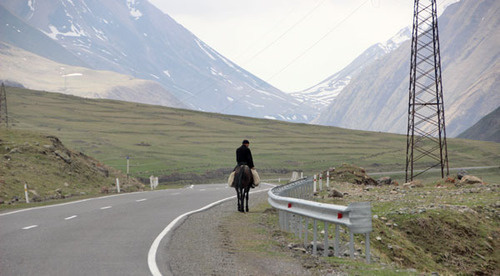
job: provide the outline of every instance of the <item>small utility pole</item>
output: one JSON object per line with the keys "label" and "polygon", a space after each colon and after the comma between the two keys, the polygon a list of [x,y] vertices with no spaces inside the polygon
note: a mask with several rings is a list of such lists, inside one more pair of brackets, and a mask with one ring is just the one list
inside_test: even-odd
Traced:
{"label": "small utility pole", "polygon": [[127,163],[127,170],[126,168],[127,172],[126,170],[127,176],[127,180],[129,177],[129,156],[126,157]]}
{"label": "small utility pole", "polygon": [[3,124],[7,129],[8,127],[8,117],[7,106],[6,91],[4,83],[2,83],[0,90],[0,128]]}

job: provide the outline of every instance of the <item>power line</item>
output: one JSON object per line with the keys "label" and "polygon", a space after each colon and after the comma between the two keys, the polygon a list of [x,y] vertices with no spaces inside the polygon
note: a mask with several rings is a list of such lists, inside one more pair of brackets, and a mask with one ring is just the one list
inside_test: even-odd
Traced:
{"label": "power line", "polygon": [[274,40],[265,47],[259,51],[251,57],[246,61],[244,63],[250,62],[248,63],[250,63],[255,60],[255,58],[272,46],[287,34],[298,25],[304,21],[307,18],[318,8],[327,0],[323,0],[323,1],[317,3],[315,7],[312,9],[284,32]]}
{"label": "power line", "polygon": [[[267,82],[268,82],[284,71],[301,58],[328,36],[334,31],[338,28],[352,16],[367,3],[371,0],[366,0],[352,11],[344,18],[331,28],[320,38],[309,47],[302,52],[302,53],[297,56],[290,62],[281,69],[265,80]],[[240,101],[245,97],[249,95],[247,94],[230,103],[230,104],[221,110],[220,112],[223,112],[236,103]],[[291,110],[292,112],[296,110],[306,102],[299,103],[297,107]],[[255,90],[249,92],[254,94]]]}
{"label": "power line", "polygon": [[[307,18],[318,8],[327,0],[317,1],[316,5],[297,21],[274,40],[270,43],[268,44],[251,57],[244,62],[243,63],[251,62],[252,61],[259,55],[272,46],[281,39],[293,29]],[[199,92],[193,93],[192,94],[183,99],[178,99],[182,102],[186,104],[185,101],[190,99],[201,94],[202,93],[208,91],[209,88],[213,87],[217,84],[216,83],[212,83],[197,91]],[[238,56],[242,56],[245,54],[243,53]],[[271,32],[270,31],[265,34],[266,35]],[[206,80],[210,79],[207,76]],[[290,14],[292,13],[290,12],[285,18]],[[275,25],[276,26],[280,24]]]}
{"label": "power line", "polygon": [[353,15],[363,6],[370,0],[366,0],[343,19],[333,27],[319,39],[309,47],[302,52],[302,53],[297,56],[290,62],[287,65],[267,79],[266,81],[270,81],[271,80],[278,75],[288,68],[299,59],[301,58],[324,39],[327,37],[334,31],[339,27]]}

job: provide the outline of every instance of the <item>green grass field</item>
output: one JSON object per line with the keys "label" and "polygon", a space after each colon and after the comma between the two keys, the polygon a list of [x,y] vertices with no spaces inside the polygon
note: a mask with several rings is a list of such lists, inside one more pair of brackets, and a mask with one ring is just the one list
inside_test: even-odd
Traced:
{"label": "green grass field", "polygon": [[[122,171],[126,171],[126,156],[130,157],[130,171],[133,176],[168,175],[175,174],[188,175],[232,169],[235,164],[235,150],[244,138],[249,139],[256,166],[263,179],[289,175],[290,170],[301,170],[309,174],[345,163],[350,163],[365,167],[369,172],[405,170],[406,136],[393,134],[350,130],[333,127],[288,123],[272,120],[259,119],[200,112],[109,100],[85,99],[67,95],[7,87],[7,97],[11,127],[15,129],[27,129],[59,137],[65,145],[76,151],[80,151]],[[477,166],[494,166],[500,164],[500,144],[460,139],[448,139],[450,167]]]}

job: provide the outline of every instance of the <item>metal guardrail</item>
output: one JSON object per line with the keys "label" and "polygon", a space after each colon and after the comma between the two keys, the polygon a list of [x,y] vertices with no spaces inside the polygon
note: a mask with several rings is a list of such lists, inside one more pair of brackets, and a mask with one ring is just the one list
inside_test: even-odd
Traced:
{"label": "metal guardrail", "polygon": [[354,259],[354,234],[365,234],[365,248],[366,262],[370,264],[370,243],[369,234],[372,230],[371,202],[366,202],[352,203],[347,206],[321,203],[307,200],[312,195],[315,190],[316,181],[310,178],[305,179],[301,179],[291,183],[273,188],[268,193],[268,202],[275,208],[279,210],[279,221],[281,229],[290,232],[294,232],[301,240],[304,233],[304,245],[306,248],[308,241],[308,235],[309,219],[313,220],[313,254],[317,254],[317,223],[319,221],[324,223],[324,256],[328,256],[328,235],[329,223],[335,224],[334,256],[340,257],[339,241],[340,239],[339,231],[339,226],[344,226],[348,228],[350,232],[350,241],[349,245],[350,253],[350,257]]}

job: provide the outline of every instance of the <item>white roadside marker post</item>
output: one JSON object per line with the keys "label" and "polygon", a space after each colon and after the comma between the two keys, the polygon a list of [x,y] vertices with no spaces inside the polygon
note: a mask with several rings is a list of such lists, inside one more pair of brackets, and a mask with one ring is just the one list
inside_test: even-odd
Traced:
{"label": "white roadside marker post", "polygon": [[29,200],[29,198],[27,189],[27,185],[25,182],[24,186],[24,190],[25,194],[26,203],[30,203]]}
{"label": "white roadside marker post", "polygon": [[326,176],[327,178],[326,183],[327,187],[330,187],[329,183],[330,181],[330,172],[331,171],[327,170],[327,176]]}
{"label": "white roadside marker post", "polygon": [[119,180],[117,177],[116,180],[117,193],[120,193],[120,185]]}

